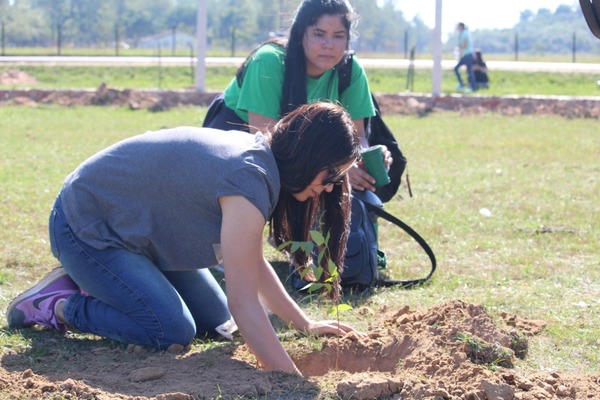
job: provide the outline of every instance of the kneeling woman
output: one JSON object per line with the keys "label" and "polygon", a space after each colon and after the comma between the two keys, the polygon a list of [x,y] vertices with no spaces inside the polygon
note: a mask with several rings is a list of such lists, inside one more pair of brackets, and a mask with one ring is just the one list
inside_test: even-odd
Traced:
{"label": "kneeling woman", "polygon": [[[360,144],[351,119],[341,107],[328,103],[316,103],[299,107],[280,121],[269,133],[253,135],[243,133],[215,134],[213,129],[186,127],[150,132],[124,140],[92,156],[67,177],[50,216],[50,248],[62,265],[12,302],[7,313],[9,327],[20,328],[40,324],[63,332],[69,328],[123,342],[164,349],[174,344],[188,345],[196,335],[212,334],[233,316],[244,339],[264,369],[300,373],[279,341],[265,311],[264,306],[298,330],[315,334],[343,334],[354,330],[349,326],[332,321],[312,321],[289,296],[263,253],[263,233],[267,220],[277,245],[289,240],[306,241],[318,211],[322,209],[323,229],[331,232],[330,255],[335,264],[342,267],[350,211],[349,186],[346,172],[360,156]],[[207,268],[221,262],[224,268],[227,297]],[[299,264],[307,263],[307,254],[293,254],[294,261]]]}

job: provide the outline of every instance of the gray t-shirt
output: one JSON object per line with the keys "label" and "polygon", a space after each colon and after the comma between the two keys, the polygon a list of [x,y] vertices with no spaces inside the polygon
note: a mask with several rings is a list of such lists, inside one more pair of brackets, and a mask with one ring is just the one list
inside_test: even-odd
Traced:
{"label": "gray t-shirt", "polygon": [[219,262],[222,213],[217,199],[221,196],[243,196],[259,209],[264,218],[268,220],[278,201],[280,186],[278,169],[273,155],[263,135],[235,131],[223,132],[205,128],[182,127],[147,133],[121,141],[89,158],[67,177],[59,197],[67,220],[78,238],[98,250],[113,247],[124,248],[147,256],[162,270],[182,270],[209,267]]}

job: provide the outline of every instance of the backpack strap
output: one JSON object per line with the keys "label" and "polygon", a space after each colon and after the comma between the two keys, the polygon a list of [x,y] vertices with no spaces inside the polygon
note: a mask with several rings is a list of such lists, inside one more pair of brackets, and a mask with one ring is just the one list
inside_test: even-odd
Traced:
{"label": "backpack strap", "polygon": [[431,269],[428,275],[424,278],[404,281],[381,279],[374,285],[386,287],[398,285],[402,286],[404,288],[411,288],[425,283],[430,280],[436,269],[437,264],[435,255],[430,247],[424,239],[415,231],[409,226],[398,218],[392,215],[381,208],[366,202],[364,204],[368,211],[372,212],[403,229],[406,232],[422,247],[429,257],[431,262]]}
{"label": "backpack strap", "polygon": [[345,58],[343,62],[337,67],[338,75],[338,94],[341,98],[341,94],[349,87],[351,81],[353,60],[354,51],[350,50]]}

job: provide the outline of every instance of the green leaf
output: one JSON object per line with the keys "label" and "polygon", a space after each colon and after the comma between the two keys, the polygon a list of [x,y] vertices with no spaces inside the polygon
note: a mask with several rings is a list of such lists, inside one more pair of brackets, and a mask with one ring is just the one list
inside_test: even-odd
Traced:
{"label": "green leaf", "polygon": [[319,246],[321,246],[325,244],[325,239],[321,232],[315,230],[311,230],[310,233],[311,239]]}
{"label": "green leaf", "polygon": [[348,304],[344,303],[342,304],[338,304],[329,309],[328,314],[331,314],[337,317],[341,312],[348,311],[353,309],[353,307]]}
{"label": "green leaf", "polygon": [[277,251],[281,251],[285,249],[285,248],[291,244],[292,244],[292,241],[288,241],[283,243],[277,247]]}
{"label": "green leaf", "polygon": [[306,242],[301,242],[302,244],[302,248],[305,254],[308,255],[312,253],[314,248],[314,246],[313,242],[308,241]]}
{"label": "green leaf", "polygon": [[317,291],[323,287],[323,285],[324,284],[316,282],[318,283],[311,283],[309,288],[308,291],[310,293]]}
{"label": "green leaf", "polygon": [[301,242],[294,241],[292,243],[290,251],[293,253],[294,253],[301,248]]}
{"label": "green leaf", "polygon": [[320,279],[324,271],[322,267],[317,267],[314,271],[315,277],[318,281]]}
{"label": "green leaf", "polygon": [[329,274],[333,277],[337,277],[338,275],[338,269],[335,263],[332,259],[329,259],[328,262],[328,270]]}
{"label": "green leaf", "polygon": [[325,253],[326,252],[322,251],[320,252],[319,253],[317,259],[317,264],[320,265],[323,258],[325,254]]}
{"label": "green leaf", "polygon": [[302,268],[304,269],[300,270],[300,275],[303,280],[309,272],[310,271],[309,268]]}

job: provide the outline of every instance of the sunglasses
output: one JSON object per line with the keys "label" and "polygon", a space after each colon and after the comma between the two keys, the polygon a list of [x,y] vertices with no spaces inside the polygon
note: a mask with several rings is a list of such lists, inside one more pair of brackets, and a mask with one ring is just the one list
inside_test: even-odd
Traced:
{"label": "sunglasses", "polygon": [[323,180],[322,185],[324,186],[333,185],[337,186],[342,185],[344,181],[344,177],[348,171],[351,167],[347,168],[347,169],[336,172],[331,166],[329,166],[327,171],[331,174]]}

